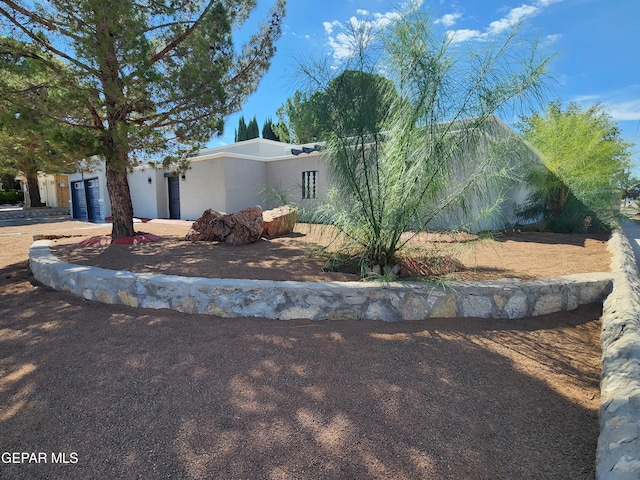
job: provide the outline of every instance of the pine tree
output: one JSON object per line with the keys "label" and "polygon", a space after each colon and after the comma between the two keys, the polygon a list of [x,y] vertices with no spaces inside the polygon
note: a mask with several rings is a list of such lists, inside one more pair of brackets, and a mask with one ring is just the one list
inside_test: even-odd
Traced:
{"label": "pine tree", "polygon": [[[205,0],[155,0],[149,3],[130,0],[64,0],[33,2],[15,0],[3,3],[0,16],[4,20],[1,34],[29,44],[36,60],[42,63],[61,82],[68,79],[72,85],[79,86],[68,100],[70,113],[58,115],[55,120],[85,131],[94,137],[97,145],[95,152],[104,159],[113,219],[112,236],[116,238],[134,236],[133,211],[127,176],[128,171],[140,161],[162,160],[165,167],[179,171],[187,167],[190,154],[199,149],[215,135],[222,133],[225,117],[239,110],[249,95],[255,91],[275,52],[275,43],[280,36],[286,0],[277,0],[268,17],[244,45],[234,46],[232,33],[246,21],[257,2],[242,0]],[[20,58],[25,55],[21,50],[4,41],[2,53]],[[4,89],[0,74],[0,98],[21,98],[18,92]],[[20,89],[24,93],[39,87],[34,81],[27,81]],[[27,101],[19,107],[32,108]],[[60,69],[58,62],[63,62],[67,68]]]}
{"label": "pine tree", "polygon": [[[0,91],[6,93],[15,91],[14,95],[0,95],[0,172],[23,176],[28,186],[30,206],[39,206],[41,202],[38,178],[38,172],[54,173],[67,173],[76,169],[76,164],[83,154],[92,155],[91,145],[87,148],[83,147],[82,139],[74,134],[70,139],[71,127],[56,122],[50,118],[57,114],[73,94],[73,89],[70,83],[56,84],[56,78],[50,74],[47,67],[37,60],[39,52],[33,51],[25,44],[5,37],[0,40],[1,46],[9,46],[23,52],[24,58],[8,55],[0,55],[0,69],[2,76],[0,83]],[[28,91],[20,92],[24,85],[29,82],[37,82],[39,87]],[[20,105],[24,103],[29,103],[28,108]],[[60,63],[59,68],[65,67]]]}
{"label": "pine tree", "polygon": [[236,131],[235,142],[239,142],[247,140],[247,127],[244,118],[244,116],[240,116],[238,124],[238,127]]}
{"label": "pine tree", "polygon": [[247,126],[247,140],[257,138],[259,138],[259,129],[256,117],[254,116]]}
{"label": "pine tree", "polygon": [[262,130],[262,138],[276,141],[280,141],[278,135],[274,132],[273,127],[273,123],[271,117],[270,117],[264,122]]}

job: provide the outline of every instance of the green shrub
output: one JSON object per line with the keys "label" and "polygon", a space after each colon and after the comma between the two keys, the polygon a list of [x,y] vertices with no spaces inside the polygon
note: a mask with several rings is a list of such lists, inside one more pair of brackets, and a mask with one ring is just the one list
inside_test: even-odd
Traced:
{"label": "green shrub", "polygon": [[0,205],[7,205],[5,204],[14,205],[19,204],[24,202],[24,193],[20,190],[0,190]]}

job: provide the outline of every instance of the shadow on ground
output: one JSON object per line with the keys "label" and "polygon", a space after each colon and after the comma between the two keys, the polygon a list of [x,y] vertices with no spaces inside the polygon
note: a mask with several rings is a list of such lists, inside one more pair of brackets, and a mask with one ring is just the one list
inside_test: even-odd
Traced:
{"label": "shadow on ground", "polygon": [[0,464],[0,478],[112,479],[117,478],[294,478],[581,479],[593,478],[598,425],[597,418],[599,363],[599,305],[583,306],[575,312],[521,320],[441,319],[412,323],[275,321],[256,319],[223,319],[165,311],[137,310],[93,303],[33,284],[24,261],[0,270],[0,451],[5,452],[52,452],[77,453],[77,464]]}

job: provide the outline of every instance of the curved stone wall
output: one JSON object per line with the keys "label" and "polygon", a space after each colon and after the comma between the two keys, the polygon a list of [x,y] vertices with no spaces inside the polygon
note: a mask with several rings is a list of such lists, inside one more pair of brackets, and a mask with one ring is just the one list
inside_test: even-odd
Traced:
{"label": "curved stone wall", "polygon": [[617,274],[613,290],[604,303],[601,334],[602,356],[600,419],[600,435],[598,441],[596,464],[596,479],[601,480],[636,480],[640,478],[640,279],[636,261],[631,245],[621,231],[615,231],[608,245],[612,255],[612,271]]}
{"label": "curved stone wall", "polygon": [[612,274],[602,273],[576,275],[530,282],[507,280],[488,282],[452,282],[444,286],[410,283],[383,284],[359,282],[341,283],[285,282],[249,280],[208,279],[163,275],[138,274],[70,264],[61,261],[50,252],[48,240],[35,241],[30,250],[30,266],[37,280],[57,290],[65,290],[89,300],[147,308],[167,308],[189,313],[203,313],[226,317],[259,317],[283,319],[303,318],[315,320],[328,319],[372,319],[388,321],[415,320],[437,317],[521,318],[574,309],[581,304],[604,301],[602,324],[602,358],[600,428],[596,459],[596,479],[601,480],[640,479],[640,277],[631,245],[621,231],[615,231],[607,246],[612,254]]}
{"label": "curved stone wall", "polygon": [[147,308],[166,308],[188,313],[200,313],[226,317],[258,317],[284,320],[297,318],[314,320],[333,319],[366,319],[387,321],[420,320],[436,317],[521,318],[575,309],[578,305],[603,301],[611,291],[612,275],[605,273],[586,274],[529,282],[512,279],[487,282],[451,282],[443,286],[423,283],[397,282],[386,284],[371,282],[318,283],[314,282],[284,282],[253,280],[209,279],[164,275],[142,274],[69,264],[61,261],[50,252],[48,240],[35,241],[30,250],[30,266],[37,280],[57,290],[65,290],[89,300]]}

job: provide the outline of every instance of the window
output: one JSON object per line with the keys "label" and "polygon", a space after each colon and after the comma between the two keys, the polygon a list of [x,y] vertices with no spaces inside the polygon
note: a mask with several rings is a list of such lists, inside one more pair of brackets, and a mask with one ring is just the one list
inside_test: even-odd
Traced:
{"label": "window", "polygon": [[303,171],[302,174],[302,199],[313,199],[317,198],[317,177],[318,171]]}

